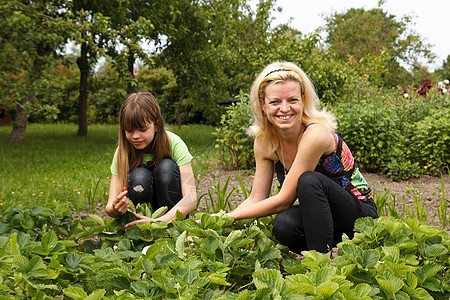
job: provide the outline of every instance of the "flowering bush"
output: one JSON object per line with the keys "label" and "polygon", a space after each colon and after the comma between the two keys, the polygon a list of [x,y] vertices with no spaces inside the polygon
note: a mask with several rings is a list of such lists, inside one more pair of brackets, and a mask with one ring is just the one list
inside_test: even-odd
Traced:
{"label": "flowering bush", "polygon": [[449,82],[449,80],[445,79],[447,80],[445,80],[438,82],[438,89],[441,94],[446,95],[444,94],[449,94],[450,92],[448,88]]}

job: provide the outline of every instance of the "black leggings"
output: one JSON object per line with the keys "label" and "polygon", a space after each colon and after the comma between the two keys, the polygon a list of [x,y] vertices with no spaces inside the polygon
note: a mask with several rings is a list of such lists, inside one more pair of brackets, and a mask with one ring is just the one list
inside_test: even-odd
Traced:
{"label": "black leggings", "polygon": [[154,172],[149,171],[146,167],[139,167],[131,170],[128,175],[127,180],[128,196],[135,206],[140,203],[149,203],[154,211],[155,210],[163,206],[167,206],[169,210],[179,202],[182,198],[180,174],[178,165],[171,159],[165,159],[161,160],[155,167]]}
{"label": "black leggings", "polygon": [[326,176],[320,173],[312,171],[309,171],[302,174],[298,180],[297,193],[299,204],[281,212],[276,216],[273,222],[273,232],[276,239],[281,243],[289,247],[291,251],[298,253],[304,250],[315,250],[319,252],[326,253],[333,247],[342,240],[342,234],[345,233],[349,238],[353,238],[354,223],[358,218],[369,216],[373,218],[378,218],[375,202],[371,199],[364,201],[358,200],[355,196]]}

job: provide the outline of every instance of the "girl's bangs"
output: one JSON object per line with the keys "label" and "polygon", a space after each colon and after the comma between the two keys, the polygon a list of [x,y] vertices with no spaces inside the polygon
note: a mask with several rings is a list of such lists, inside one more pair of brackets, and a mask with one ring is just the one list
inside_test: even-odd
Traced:
{"label": "girl's bangs", "polygon": [[122,116],[121,121],[122,128],[127,131],[138,130],[142,129],[147,127],[151,121],[146,118],[147,116],[142,108],[138,107],[128,107],[128,109],[125,109]]}

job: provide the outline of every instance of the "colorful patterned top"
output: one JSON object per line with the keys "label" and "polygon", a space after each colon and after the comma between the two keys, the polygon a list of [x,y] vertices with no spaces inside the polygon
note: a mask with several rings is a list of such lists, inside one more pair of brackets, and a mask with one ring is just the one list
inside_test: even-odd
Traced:
{"label": "colorful patterned top", "polygon": [[[366,201],[372,198],[372,191],[370,187],[356,165],[355,165],[353,156],[349,148],[339,135],[332,131],[334,137],[336,146],[333,152],[327,155],[321,157],[315,169],[315,171],[322,173],[354,195],[361,201]],[[286,171],[279,158],[275,165],[275,170],[281,186],[283,183]]]}

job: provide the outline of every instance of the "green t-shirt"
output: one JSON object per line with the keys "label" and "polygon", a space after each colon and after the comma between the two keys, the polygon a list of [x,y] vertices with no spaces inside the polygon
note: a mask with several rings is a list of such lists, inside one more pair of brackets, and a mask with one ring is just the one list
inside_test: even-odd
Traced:
{"label": "green t-shirt", "polygon": [[[171,150],[171,155],[172,159],[179,166],[185,165],[191,161],[193,157],[188,150],[187,146],[181,138],[177,135],[171,132],[166,131],[168,136],[169,141]],[[114,155],[112,163],[110,168],[112,174],[117,176],[118,173],[117,168],[117,164],[118,148],[117,148]],[[142,164],[146,164],[147,162],[152,160],[153,156],[152,154],[143,154],[143,160]]]}

